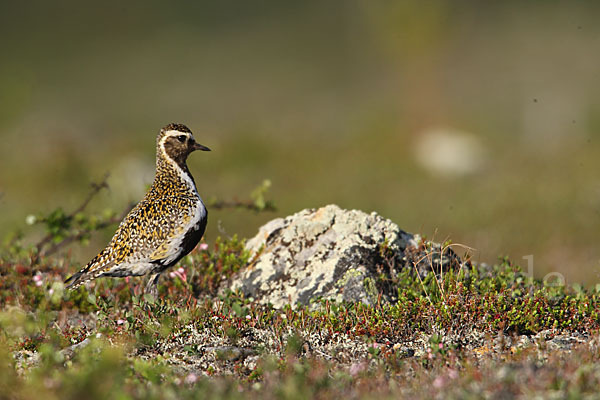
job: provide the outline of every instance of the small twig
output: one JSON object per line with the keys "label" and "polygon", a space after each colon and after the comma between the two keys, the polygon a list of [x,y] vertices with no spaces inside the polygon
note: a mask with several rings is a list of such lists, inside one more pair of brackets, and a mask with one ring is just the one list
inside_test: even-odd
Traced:
{"label": "small twig", "polygon": [[245,201],[233,200],[229,201],[225,200],[215,200],[207,203],[210,208],[221,210],[229,208],[241,208],[250,210],[258,212],[263,211],[276,211],[276,208],[271,204],[267,202],[264,207],[258,207],[254,202],[250,201]]}
{"label": "small twig", "polygon": [[[47,256],[56,253],[57,251],[73,242],[77,241],[83,238],[88,232],[82,231],[78,233],[70,236],[57,243],[54,244],[46,250],[41,250],[39,254],[42,256]],[[121,215],[113,217],[103,222],[98,224],[95,230],[100,230],[105,228],[113,224],[120,222],[127,214],[131,210],[132,206],[130,206],[125,208]]]}
{"label": "small twig", "polygon": [[[434,278],[443,300],[444,304],[446,303],[446,294],[442,284],[440,281],[443,279],[443,262],[445,253],[453,247],[459,247],[464,248],[468,250],[474,250],[474,249],[465,245],[456,243],[458,244],[450,244],[443,246],[440,243],[440,261],[439,259],[440,267],[440,277],[437,276],[436,272],[433,268],[434,263],[432,254],[435,250],[434,247],[430,253],[425,250],[425,254],[421,257],[416,262],[413,262],[413,268],[414,268],[418,278],[425,293],[431,304],[432,304],[424,284],[419,274],[417,267],[423,260],[428,259],[434,273]],[[433,248],[433,242],[429,242],[432,244]],[[450,268],[452,263],[450,262]]]}
{"label": "small twig", "polygon": [[[54,236],[51,232],[46,235],[33,247],[37,250],[34,257],[36,261],[39,257],[51,255],[57,252],[64,247],[76,241],[80,240],[90,233],[88,230],[82,230],[78,232],[70,232],[68,236],[56,243],[52,243]],[[257,212],[266,211],[277,211],[272,203],[266,202],[264,204],[258,204],[250,200],[245,201],[233,200],[229,201],[223,200],[214,200],[208,202],[209,207],[215,209],[238,208],[245,209]],[[73,220],[76,215],[84,211],[92,200],[101,190],[109,188],[107,180],[110,174],[106,173],[100,182],[91,184],[91,189],[88,195],[76,209],[64,217],[69,222]],[[93,230],[99,230],[121,221],[131,209],[131,205],[124,210],[122,214],[111,218],[98,224]]]}
{"label": "small twig", "polygon": [[420,276],[419,271],[417,267],[417,265],[420,261],[415,262],[413,261],[412,260],[413,267],[416,273],[418,279],[424,292],[425,292],[425,296],[426,296],[431,306],[433,306],[433,302],[429,295],[422,279]]}
{"label": "small twig", "polygon": [[[99,183],[91,183],[92,189],[88,195],[81,204],[81,205],[68,215],[66,216],[69,220],[79,213],[85,210],[85,209],[93,198],[103,189],[108,187],[107,180],[109,176],[107,172]],[[65,238],[64,240],[52,246],[53,251],[44,250],[45,246],[52,241],[53,235],[49,233],[45,236],[34,246],[37,249],[36,254],[39,256],[47,255],[55,252],[59,248],[64,246],[65,240],[69,243],[73,241],[72,237]],[[83,232],[79,235],[83,236]]]}
{"label": "small twig", "polygon": [[91,185],[92,189],[86,198],[80,206],[69,215],[70,218],[85,210],[85,209],[93,198],[103,189],[108,189],[109,187],[107,182],[108,176],[109,178],[109,173],[107,172],[99,183],[92,182]]}

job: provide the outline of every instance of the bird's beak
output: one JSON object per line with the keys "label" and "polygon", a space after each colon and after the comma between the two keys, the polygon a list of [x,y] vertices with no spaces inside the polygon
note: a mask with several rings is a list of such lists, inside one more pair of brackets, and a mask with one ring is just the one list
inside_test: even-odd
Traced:
{"label": "bird's beak", "polygon": [[210,148],[209,148],[198,143],[194,143],[192,149],[192,151],[198,150],[207,151],[211,151]]}

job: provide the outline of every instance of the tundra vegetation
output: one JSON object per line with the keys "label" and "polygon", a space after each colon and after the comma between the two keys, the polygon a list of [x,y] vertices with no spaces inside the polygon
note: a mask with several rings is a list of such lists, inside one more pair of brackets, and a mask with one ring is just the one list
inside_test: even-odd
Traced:
{"label": "tundra vegetation", "polygon": [[[21,234],[5,242],[0,263],[0,397],[9,399],[200,398],[255,398],[274,399],[385,398],[541,397],[575,398],[596,394],[600,385],[599,341],[600,285],[592,288],[538,281],[504,257],[492,266],[471,264],[469,268],[420,277],[407,268],[386,284],[396,286],[397,300],[392,303],[379,302],[373,306],[316,299],[308,306],[289,306],[277,309],[227,289],[232,276],[247,265],[251,256],[244,248],[245,240],[234,235],[201,244],[161,280],[158,299],[143,295],[144,279],[101,279],[71,292],[64,289],[63,279],[80,267],[66,249],[73,244],[84,244],[95,231],[114,226],[119,213],[87,214],[86,205],[105,184],[100,183],[76,211],[68,213],[60,209],[27,219],[45,229],[46,235],[30,246]],[[265,197],[267,182],[246,202],[214,202],[214,207],[241,207],[259,212],[275,207]]]}

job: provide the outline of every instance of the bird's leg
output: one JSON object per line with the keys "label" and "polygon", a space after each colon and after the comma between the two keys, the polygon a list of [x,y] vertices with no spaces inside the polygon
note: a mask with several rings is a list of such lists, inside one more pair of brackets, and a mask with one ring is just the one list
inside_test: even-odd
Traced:
{"label": "bird's leg", "polygon": [[158,298],[158,290],[157,285],[160,277],[160,273],[156,273],[152,275],[151,275],[149,280],[148,281],[145,289],[145,293],[149,294],[156,299]]}

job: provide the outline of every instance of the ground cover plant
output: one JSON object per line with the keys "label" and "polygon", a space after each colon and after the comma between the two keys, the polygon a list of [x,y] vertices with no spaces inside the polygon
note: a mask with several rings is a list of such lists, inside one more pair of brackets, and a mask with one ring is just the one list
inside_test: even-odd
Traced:
{"label": "ground cover plant", "polygon": [[[372,306],[315,299],[310,306],[278,309],[260,304],[228,289],[229,278],[248,263],[250,256],[244,248],[244,240],[235,236],[216,239],[213,244],[202,243],[161,280],[158,299],[143,295],[144,279],[101,279],[74,291],[66,291],[62,282],[65,276],[79,267],[66,252],[53,255],[43,249],[61,248],[61,243],[83,241],[97,229],[104,227],[116,214],[94,217],[83,214],[86,203],[74,213],[56,212],[35,219],[47,228],[47,236],[35,246],[25,246],[16,239],[5,244],[0,261],[0,397],[9,399],[54,398],[245,398],[288,399],[349,397],[354,398],[440,398],[537,396],[576,397],[595,394],[600,385],[599,349],[600,289],[550,284],[533,278],[505,258],[493,266],[478,265],[421,279],[408,269],[393,278],[399,299],[392,304],[380,302]],[[265,204],[263,189],[254,200]]]}

